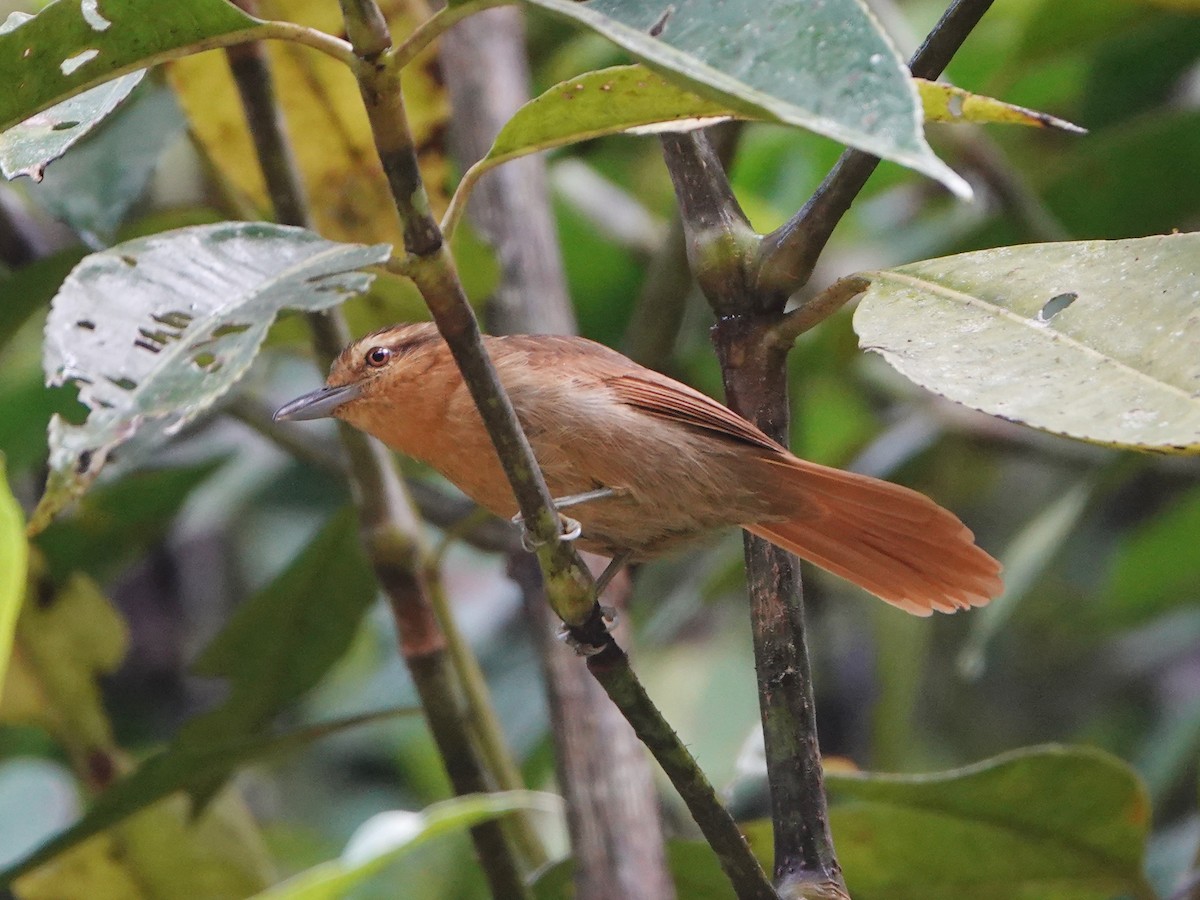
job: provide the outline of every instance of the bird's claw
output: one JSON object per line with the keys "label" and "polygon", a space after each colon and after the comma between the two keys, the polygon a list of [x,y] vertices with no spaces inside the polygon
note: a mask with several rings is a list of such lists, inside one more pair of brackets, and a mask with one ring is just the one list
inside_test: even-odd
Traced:
{"label": "bird's claw", "polygon": [[[596,655],[604,649],[606,642],[597,644],[578,636],[571,627],[564,623],[559,626],[556,637],[574,650],[578,656],[588,657]],[[603,624],[600,629],[600,633],[606,636],[610,627],[616,622],[618,613],[614,607],[596,604]]]}
{"label": "bird's claw", "polygon": [[581,640],[571,633],[570,628],[564,624],[559,627],[556,635],[559,640],[574,650],[577,655],[584,657],[588,657],[596,655],[602,651],[605,647],[591,644]]}
{"label": "bird's claw", "polygon": [[[522,546],[529,552],[534,553],[546,543],[535,538],[525,525],[523,517],[519,513],[512,517],[511,521],[520,528]],[[566,516],[559,513],[560,529],[559,539],[563,541],[572,541],[578,539],[582,533],[582,526],[579,521]]]}

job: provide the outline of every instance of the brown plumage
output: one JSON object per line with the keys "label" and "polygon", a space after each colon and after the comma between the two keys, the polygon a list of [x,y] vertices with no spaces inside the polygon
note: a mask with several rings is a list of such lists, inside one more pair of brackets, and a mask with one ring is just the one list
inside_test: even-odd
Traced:
{"label": "brown plumage", "polygon": [[[1001,591],[1000,565],[974,543],[972,534],[954,515],[921,494],[890,483],[801,460],[720,403],[597,343],[576,337],[521,335],[483,338],[555,498],[611,487],[620,494],[571,507],[567,514],[581,522],[580,548],[611,556],[630,550],[633,560],[646,560],[721,527],[738,525],[916,615],[982,605]],[[518,508],[482,421],[445,343],[430,323],[385,328],[350,345],[334,363],[325,388],[290,403],[276,414],[281,419],[334,415],[435,468],[477,502],[499,516],[512,517]]]}

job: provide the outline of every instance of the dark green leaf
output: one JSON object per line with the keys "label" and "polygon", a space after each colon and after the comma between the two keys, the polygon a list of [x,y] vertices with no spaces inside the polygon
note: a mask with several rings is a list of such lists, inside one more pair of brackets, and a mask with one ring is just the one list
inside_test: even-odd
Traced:
{"label": "dark green leaf", "polygon": [[1200,586],[1200,520],[1200,490],[1193,490],[1178,499],[1171,507],[1136,529],[1126,537],[1115,556],[1114,570],[1105,604],[1108,620],[1125,625],[1139,623],[1179,606],[1193,607]]}
{"label": "dark green leaf", "polygon": [[224,704],[188,723],[181,734],[180,741],[200,741],[255,732],[284,707],[312,688],[347,649],[363,616],[376,596],[376,584],[360,544],[354,512],[349,509],[336,516],[280,576],[242,606],[193,666],[197,674],[228,678],[231,692]]}
{"label": "dark green leaf", "polygon": [[933,154],[924,139],[919,98],[898,53],[860,0],[827,0],[821,3],[796,3],[789,0],[766,0],[750,6],[713,0],[676,0],[672,3],[648,4],[640,0],[593,0],[584,4],[567,0],[524,0],[528,3],[587,26],[693,91],[745,115],[803,127],[933,176],[958,193],[970,196],[968,185]]}
{"label": "dark green leaf", "polygon": [[172,521],[191,492],[219,468],[223,461],[215,460],[196,465],[133,473],[110,485],[105,485],[87,498],[77,515],[55,522],[37,537],[37,544],[44,554],[50,573],[64,580],[72,571],[83,571],[102,582],[117,574],[138,553],[165,535]]}
{"label": "dark green leaf", "polygon": [[1108,754],[1084,748],[1042,747],[1022,750],[955,771],[933,775],[900,776],[827,774],[832,827],[849,888],[856,900],[1064,900],[1108,900],[1121,893],[1147,899],[1154,895],[1143,879],[1142,864],[1150,812],[1145,790],[1128,766]]}
{"label": "dark green leaf", "polygon": [[218,36],[251,29],[258,22],[223,0],[189,0],[179,3],[163,3],[152,0],[104,0],[103,5],[90,0],[56,0],[32,18],[18,23],[0,38],[0,83],[6,86],[0,94],[0,132],[92,86],[151,64],[164,54],[201,44]]}
{"label": "dark green leaf", "polygon": [[4,297],[0,302],[0,348],[5,345],[36,310],[48,304],[70,271],[85,255],[86,251],[80,248],[72,248],[41,259],[24,267],[0,283]]}

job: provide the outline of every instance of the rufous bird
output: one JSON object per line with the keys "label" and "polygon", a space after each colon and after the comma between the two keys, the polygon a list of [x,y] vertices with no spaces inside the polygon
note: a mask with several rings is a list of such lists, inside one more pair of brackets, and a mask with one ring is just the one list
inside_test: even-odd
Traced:
{"label": "rufous bird", "polygon": [[[484,343],[555,498],[564,498],[581,527],[579,548],[635,562],[655,557],[720,528],[737,525],[857,585],[908,612],[922,616],[982,605],[1001,591],[1000,564],[975,544],[972,533],[956,516],[920,493],[891,483],[802,460],[728,408],[692,388],[638,364],[603,345],[576,336],[484,336]],[[336,417],[374,436],[397,451],[430,465],[482,506],[501,517],[513,517],[518,507],[489,436],[446,343],[431,323],[397,325],[371,334],[349,345],[334,362],[325,387],[290,402],[275,413],[277,421]]]}

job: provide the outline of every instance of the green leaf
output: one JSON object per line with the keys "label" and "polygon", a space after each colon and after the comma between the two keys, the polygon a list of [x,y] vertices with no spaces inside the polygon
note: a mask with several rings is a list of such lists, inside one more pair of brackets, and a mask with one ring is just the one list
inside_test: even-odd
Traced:
{"label": "green leaf", "polygon": [[390,864],[435,838],[522,809],[558,809],[561,800],[555,795],[526,791],[511,791],[484,795],[465,795],[431,805],[421,812],[394,811],[377,815],[363,824],[352,838],[340,859],[328,861],[305,871],[257,895],[258,900],[338,900]]}
{"label": "green leaf", "polygon": [[963,196],[971,195],[968,185],[933,154],[924,139],[919,98],[901,57],[860,0],[827,0],[821,3],[796,3],[789,0],[764,0],[751,6],[717,0],[678,0],[670,4],[648,4],[639,0],[592,0],[586,4],[564,0],[524,0],[528,3],[597,31],[649,65],[700,94],[743,115],[802,127],[932,176]]}
{"label": "green leaf", "polygon": [[[0,134],[0,174],[10,180],[22,175],[39,182],[48,163],[58,158],[108,116],[140,82],[146,73],[142,70],[120,77],[49,108]],[[0,28],[0,35],[31,16],[20,17],[15,12]]]}
{"label": "green leaf", "polygon": [[357,519],[349,508],[333,518],[282,574],[244,604],[193,665],[196,674],[230,679],[230,692],[223,705],[187,723],[178,739],[183,742],[254,733],[284,707],[312,688],[348,648],[360,621],[376,597],[376,584],[358,538]]}
{"label": "green leaf", "polygon": [[1087,130],[1065,120],[1040,112],[967,91],[950,84],[917,78],[915,80],[921,98],[926,122],[968,122],[982,124],[1014,124],[1042,128],[1052,128],[1082,134]]}
{"label": "green leaf", "polygon": [[4,457],[0,455],[0,689],[3,685],[11,652],[17,619],[25,593],[28,562],[28,547],[24,532],[24,517],[21,508],[9,489],[4,463]]}
{"label": "green leaf", "polygon": [[179,741],[146,759],[137,770],[102,793],[79,821],[41,846],[32,854],[0,873],[0,887],[9,885],[13,880],[177,792],[197,793],[225,780],[238,768],[246,764],[298,750],[325,736],[400,715],[416,714],[419,710],[404,708],[360,715],[270,735],[220,737],[207,741]]}
{"label": "green leaf", "polygon": [[[1155,896],[1141,872],[1151,814],[1146,791],[1131,768],[1113,756],[1094,749],[1045,746],[1019,750],[957,770],[925,775],[848,774],[826,771],[831,829],[850,893],[857,900],[1109,900],[1120,895],[1150,900]],[[721,875],[711,848],[701,842],[672,842],[667,846],[670,868],[681,896],[732,900],[733,893]],[[770,865],[772,823],[757,819],[739,824],[752,849],[764,864]],[[561,864],[550,868],[536,883],[538,900],[562,897],[561,888],[569,884],[570,866]]]}
{"label": "green leaf", "polygon": [[150,544],[164,536],[187,497],[222,465],[223,460],[211,460],[192,466],[182,466],[135,473],[98,489],[83,502],[78,515],[53,522],[36,540],[52,577],[63,580],[75,571],[81,571],[102,582],[116,575]]}
{"label": "green leaf", "polygon": [[858,900],[1057,900],[1109,900],[1118,894],[1150,899],[1155,895],[1143,879],[1142,865],[1150,811],[1144,788],[1127,764],[1103,752],[1084,748],[1042,747],[1021,750],[955,771],[933,775],[896,776],[827,774],[831,823],[850,892]]}
{"label": "green leaf", "polygon": [[730,116],[733,112],[720,102],[703,98],[674,84],[641,64],[603,69],[587,73],[558,84],[522,106],[503,126],[488,153],[466,172],[444,218],[443,230],[452,233],[465,205],[465,197],[481,175],[500,164],[524,155],[639,127],[652,126],[695,127],[697,119]]}
{"label": "green leaf", "polygon": [[1026,245],[977,252],[916,263],[871,275],[871,284],[853,320],[863,348],[876,352],[908,378],[953,400],[1012,421],[1096,443],[1167,452],[1200,452],[1200,319],[1194,309],[1200,289],[1200,234],[1178,234],[1130,240]]}
{"label": "green leaf", "polygon": [[116,749],[112,729],[100,695],[98,677],[115,671],[124,657],[128,641],[126,624],[96,584],[85,576],[76,573],[51,598],[39,597],[39,602],[25,604],[18,619],[16,637],[19,651],[12,660],[4,697],[3,720],[41,726],[66,748],[77,766],[84,769],[94,753],[109,754]]}
{"label": "green leaf", "polygon": [[185,48],[203,49],[213,38],[251,29],[260,23],[223,0],[189,0],[185,3],[162,3],[151,0],[56,0],[34,17],[18,22],[0,36],[0,83],[7,87],[0,95],[0,132],[5,130],[51,106],[100,83],[143,68]]}
{"label": "green leaf", "polygon": [[1123,540],[1115,555],[1113,574],[1104,604],[1106,620],[1115,625],[1128,626],[1140,623],[1177,607],[1194,608],[1196,595],[1200,590],[1200,554],[1195,551],[1200,545],[1200,490],[1195,489],[1182,496],[1170,507],[1138,527]]}
{"label": "green leaf", "polygon": [[54,900],[71,897],[171,900],[239,900],[269,884],[274,876],[274,868],[259,828],[246,804],[235,791],[224,792],[201,818],[194,816],[184,796],[168,797],[109,831],[98,835],[18,880],[11,893],[25,900]]}
{"label": "green leaf", "polygon": [[353,270],[386,260],[390,247],[331,243],[306,230],[258,223],[223,223],[187,228],[133,240],[85,258],[67,278],[54,301],[46,329],[44,363],[48,384],[79,383],[79,399],[91,409],[83,426],[72,426],[59,417],[50,420],[50,477],[30,527],[36,533],[59,509],[90,487],[112,450],[138,436],[123,452],[126,464],[173,434],[233,386],[250,365],[276,314],[283,309],[314,311],[328,308],[368,286],[371,277]]}

